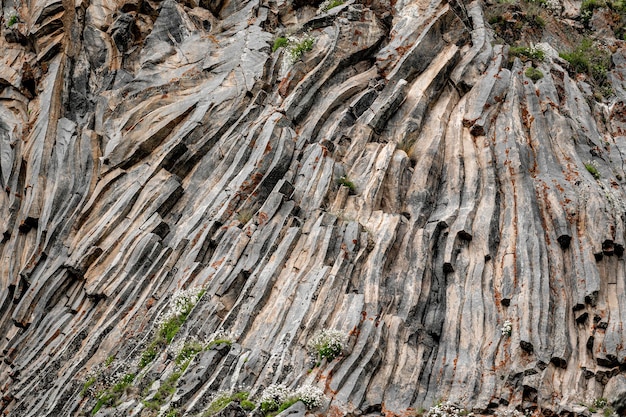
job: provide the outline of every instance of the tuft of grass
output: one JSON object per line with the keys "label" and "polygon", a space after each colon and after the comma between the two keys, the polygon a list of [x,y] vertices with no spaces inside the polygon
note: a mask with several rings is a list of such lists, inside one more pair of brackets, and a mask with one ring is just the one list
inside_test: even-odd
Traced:
{"label": "tuft of grass", "polygon": [[143,352],[138,365],[140,369],[142,369],[149,364],[157,357],[158,353],[156,344],[154,342],[149,345],[147,349]]}
{"label": "tuft of grass", "polygon": [[15,15],[11,15],[7,22],[7,27],[10,28],[17,23],[19,19],[17,15],[13,14]]}
{"label": "tuft of grass", "polygon": [[514,46],[509,49],[509,55],[519,57],[523,61],[531,60],[536,61],[543,61],[545,57],[545,53],[540,49],[531,47],[519,46]]}
{"label": "tuft of grass", "polygon": [[345,175],[340,177],[337,180],[338,185],[343,186],[348,188],[350,194],[354,194],[356,191],[356,187],[354,183]]}
{"label": "tuft of grass", "polygon": [[115,355],[111,355],[105,360],[104,365],[105,367],[109,367],[112,364],[115,359]]}
{"label": "tuft of grass", "polygon": [[345,3],[344,2],[343,0],[327,0],[321,4],[319,8],[319,12],[323,13],[328,11]]}
{"label": "tuft of grass", "polygon": [[240,403],[241,407],[245,410],[247,411],[251,411],[255,409],[256,408],[256,404],[253,402],[249,400],[242,400]]}
{"label": "tuft of grass", "polygon": [[572,71],[578,74],[584,74],[599,94],[607,93],[611,91],[607,76],[608,71],[611,65],[611,58],[609,53],[600,49],[594,45],[592,40],[588,38],[584,38],[579,45],[570,52],[562,52],[558,55],[568,62]]}
{"label": "tuft of grass", "polygon": [[204,346],[200,343],[196,341],[192,341],[190,342],[186,342],[181,350],[177,356],[175,360],[176,364],[180,366],[181,370],[184,372],[187,368],[193,357],[204,349]]}
{"label": "tuft of grass", "polygon": [[543,78],[543,74],[540,70],[533,67],[529,67],[525,72],[525,76],[529,78],[534,82],[538,81],[539,79]]}
{"label": "tuft of grass", "polygon": [[277,415],[286,410],[300,400],[299,398],[295,397],[296,398],[291,398],[285,401],[279,406],[278,410],[276,410],[267,414],[267,417],[273,417]]}
{"label": "tuft of grass", "polygon": [[593,163],[589,162],[587,163],[584,164],[584,165],[587,170],[596,180],[600,179],[600,175],[598,170],[596,166]]}
{"label": "tuft of grass", "polygon": [[232,341],[231,341],[227,339],[218,339],[211,341],[207,346],[207,350],[211,349],[215,346],[219,345],[220,344],[226,344],[230,346],[232,345]]}
{"label": "tuft of grass", "polygon": [[104,406],[108,407],[117,405],[120,399],[126,390],[133,382],[135,378],[135,374],[129,374],[131,373],[125,375],[114,385],[110,389],[100,392],[97,396],[97,400],[96,404],[92,410],[92,415],[94,415]]}
{"label": "tuft of grass", "polygon": [[155,394],[151,400],[144,400],[143,402],[144,406],[153,410],[158,411],[166,402],[169,397],[174,394],[176,389],[176,385],[178,380],[183,373],[179,371],[170,375],[160,386]]}
{"label": "tuft of grass", "polygon": [[253,402],[248,400],[249,392],[245,391],[238,391],[240,392],[230,393],[226,392],[219,394],[212,400],[207,409],[203,414],[203,417],[209,417],[214,415],[218,413],[222,410],[232,402],[234,401],[239,403],[244,409],[249,411],[253,410],[257,407]]}
{"label": "tuft of grass", "polygon": [[585,26],[589,27],[589,23],[593,15],[594,10],[607,6],[606,1],[602,0],[583,0],[582,2],[580,11],[581,15],[581,19]]}
{"label": "tuft of grass", "polygon": [[92,376],[85,382],[82,389],[80,393],[80,396],[83,397],[85,396],[91,386],[95,383],[97,378],[94,376]]}
{"label": "tuft of grass", "polygon": [[284,37],[279,37],[275,39],[272,48],[272,52],[274,52],[281,48],[286,47],[288,44],[288,39]]}

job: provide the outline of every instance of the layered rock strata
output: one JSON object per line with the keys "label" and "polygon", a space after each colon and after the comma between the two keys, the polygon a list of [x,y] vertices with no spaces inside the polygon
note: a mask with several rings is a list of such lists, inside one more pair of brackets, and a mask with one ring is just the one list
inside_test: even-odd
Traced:
{"label": "layered rock strata", "polygon": [[[482,414],[513,407],[545,414],[583,413],[591,399],[605,397],[618,412],[626,411],[626,286],[624,263],[626,116],[626,48],[600,16],[610,9],[594,9],[589,30],[582,27],[578,2],[553,3],[539,13],[549,23],[522,39],[536,42],[546,57],[535,61],[512,55],[506,25],[522,18],[506,11],[502,20],[485,18],[493,5],[442,1],[348,2],[316,14],[317,5],[279,0],[182,1],[166,0],[4,0],[0,66],[0,232],[0,358],[0,411],[7,416],[150,415],[201,414],[217,392],[243,386],[256,398],[271,384],[319,386],[330,401],[316,415],[407,415],[445,399]],[[602,97],[586,75],[576,74],[559,53],[588,31],[601,35],[610,60]],[[152,345],[177,289],[204,289],[169,346]],[[340,330],[347,344],[338,358],[311,363],[306,342],[325,327]],[[171,347],[193,338],[206,340],[218,332],[228,341],[199,352],[182,371]],[[121,375],[133,375],[115,401],[100,401]],[[312,49],[299,55],[292,46],[312,38]],[[157,392],[173,380],[173,389],[154,407]],[[288,46],[271,51],[276,37],[289,34]],[[532,65],[544,75],[534,81],[526,74]],[[92,392],[87,383],[91,378],[105,391]],[[145,351],[157,347],[149,361]]]}

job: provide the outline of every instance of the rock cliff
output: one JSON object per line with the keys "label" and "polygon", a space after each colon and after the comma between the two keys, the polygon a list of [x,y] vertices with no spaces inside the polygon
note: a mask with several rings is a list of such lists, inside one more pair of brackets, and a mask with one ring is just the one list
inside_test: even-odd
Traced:
{"label": "rock cliff", "polygon": [[[309,2],[301,0],[4,0],[0,45],[0,331],[0,413],[11,417],[201,415],[220,393],[241,391],[254,403],[272,383],[294,388],[311,385],[325,391],[325,405],[307,411],[300,401],[289,414],[410,416],[444,399],[483,415],[512,409],[546,415],[586,415],[607,404],[619,413],[626,413],[626,281],[624,260],[626,197],[626,7],[623,2],[562,0],[489,3],[435,0]],[[317,356],[310,342],[324,328],[344,336],[339,356]],[[247,415],[243,396],[220,412],[224,415]]]}

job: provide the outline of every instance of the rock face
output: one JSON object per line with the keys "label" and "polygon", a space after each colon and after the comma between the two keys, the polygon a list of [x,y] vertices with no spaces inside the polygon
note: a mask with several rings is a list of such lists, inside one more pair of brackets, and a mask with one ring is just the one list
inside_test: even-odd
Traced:
{"label": "rock face", "polygon": [[[279,0],[4,0],[0,61],[0,257],[0,412],[13,417],[100,415],[106,416],[191,415],[202,414],[217,392],[245,388],[255,400],[270,384],[313,385],[325,390],[326,405],[308,412],[334,416],[407,415],[445,399],[481,414],[514,407],[548,415],[587,412],[581,405],[605,396],[617,411],[625,413],[626,327],[625,231],[626,47],[619,37],[621,11],[614,4],[582,12],[576,1],[490,5],[476,2],[353,0],[317,14],[317,4]],[[584,34],[603,36],[592,51],[607,58],[605,67],[578,70],[556,52],[574,49]],[[311,362],[306,342],[327,327],[345,334],[345,348],[337,358]],[[174,294],[181,289],[196,291],[185,315],[172,316]],[[213,342],[185,360],[178,354],[185,340]],[[222,415],[262,415],[232,403]],[[163,329],[168,317],[184,318],[169,336]],[[536,42],[544,57],[513,47]],[[287,45],[272,51],[276,37],[289,33]],[[300,404],[280,415],[305,415]],[[542,74],[530,79],[532,66]]]}

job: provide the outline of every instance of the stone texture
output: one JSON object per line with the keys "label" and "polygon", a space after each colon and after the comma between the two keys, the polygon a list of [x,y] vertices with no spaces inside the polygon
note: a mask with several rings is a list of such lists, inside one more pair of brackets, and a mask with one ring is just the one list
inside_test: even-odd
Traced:
{"label": "stone texture", "polygon": [[[329,399],[323,408],[310,411],[300,401],[280,415],[407,416],[444,398],[482,414],[511,406],[548,415],[586,414],[589,400],[604,397],[623,414],[626,324],[625,234],[626,46],[614,37],[606,8],[593,13],[593,28],[599,28],[613,65],[606,75],[612,94],[598,98],[587,75],[574,74],[556,52],[571,48],[582,33],[579,5],[569,1],[539,11],[548,24],[518,33],[520,43],[542,44],[547,58],[534,64],[545,76],[534,82],[524,75],[531,62],[509,55],[510,48],[495,41],[492,12],[502,5],[439,1],[349,2],[320,15],[308,1],[33,0],[0,2],[4,16],[15,10],[17,22],[2,21],[0,72],[0,413],[13,417],[75,416],[92,414],[102,393],[127,373],[135,376],[114,401],[103,403],[96,416],[156,416],[145,403],[157,400],[162,415],[173,409],[190,416],[203,413],[217,392],[246,388],[255,400],[269,384],[317,385]],[[145,367],[138,366],[177,290],[199,287],[206,290],[168,348],[161,346]],[[306,342],[323,327],[345,333],[347,346],[337,359],[311,364]],[[183,371],[176,358],[184,340],[206,339],[220,330],[231,341],[198,353]],[[300,37],[306,30],[315,44],[290,66],[285,48],[271,52],[275,37],[289,33]],[[221,412],[225,416],[260,416],[234,403]],[[529,17],[532,10],[515,9],[506,17],[511,25]],[[591,161],[597,165],[597,179],[584,166]],[[513,325],[510,337],[500,331],[507,320]]]}

